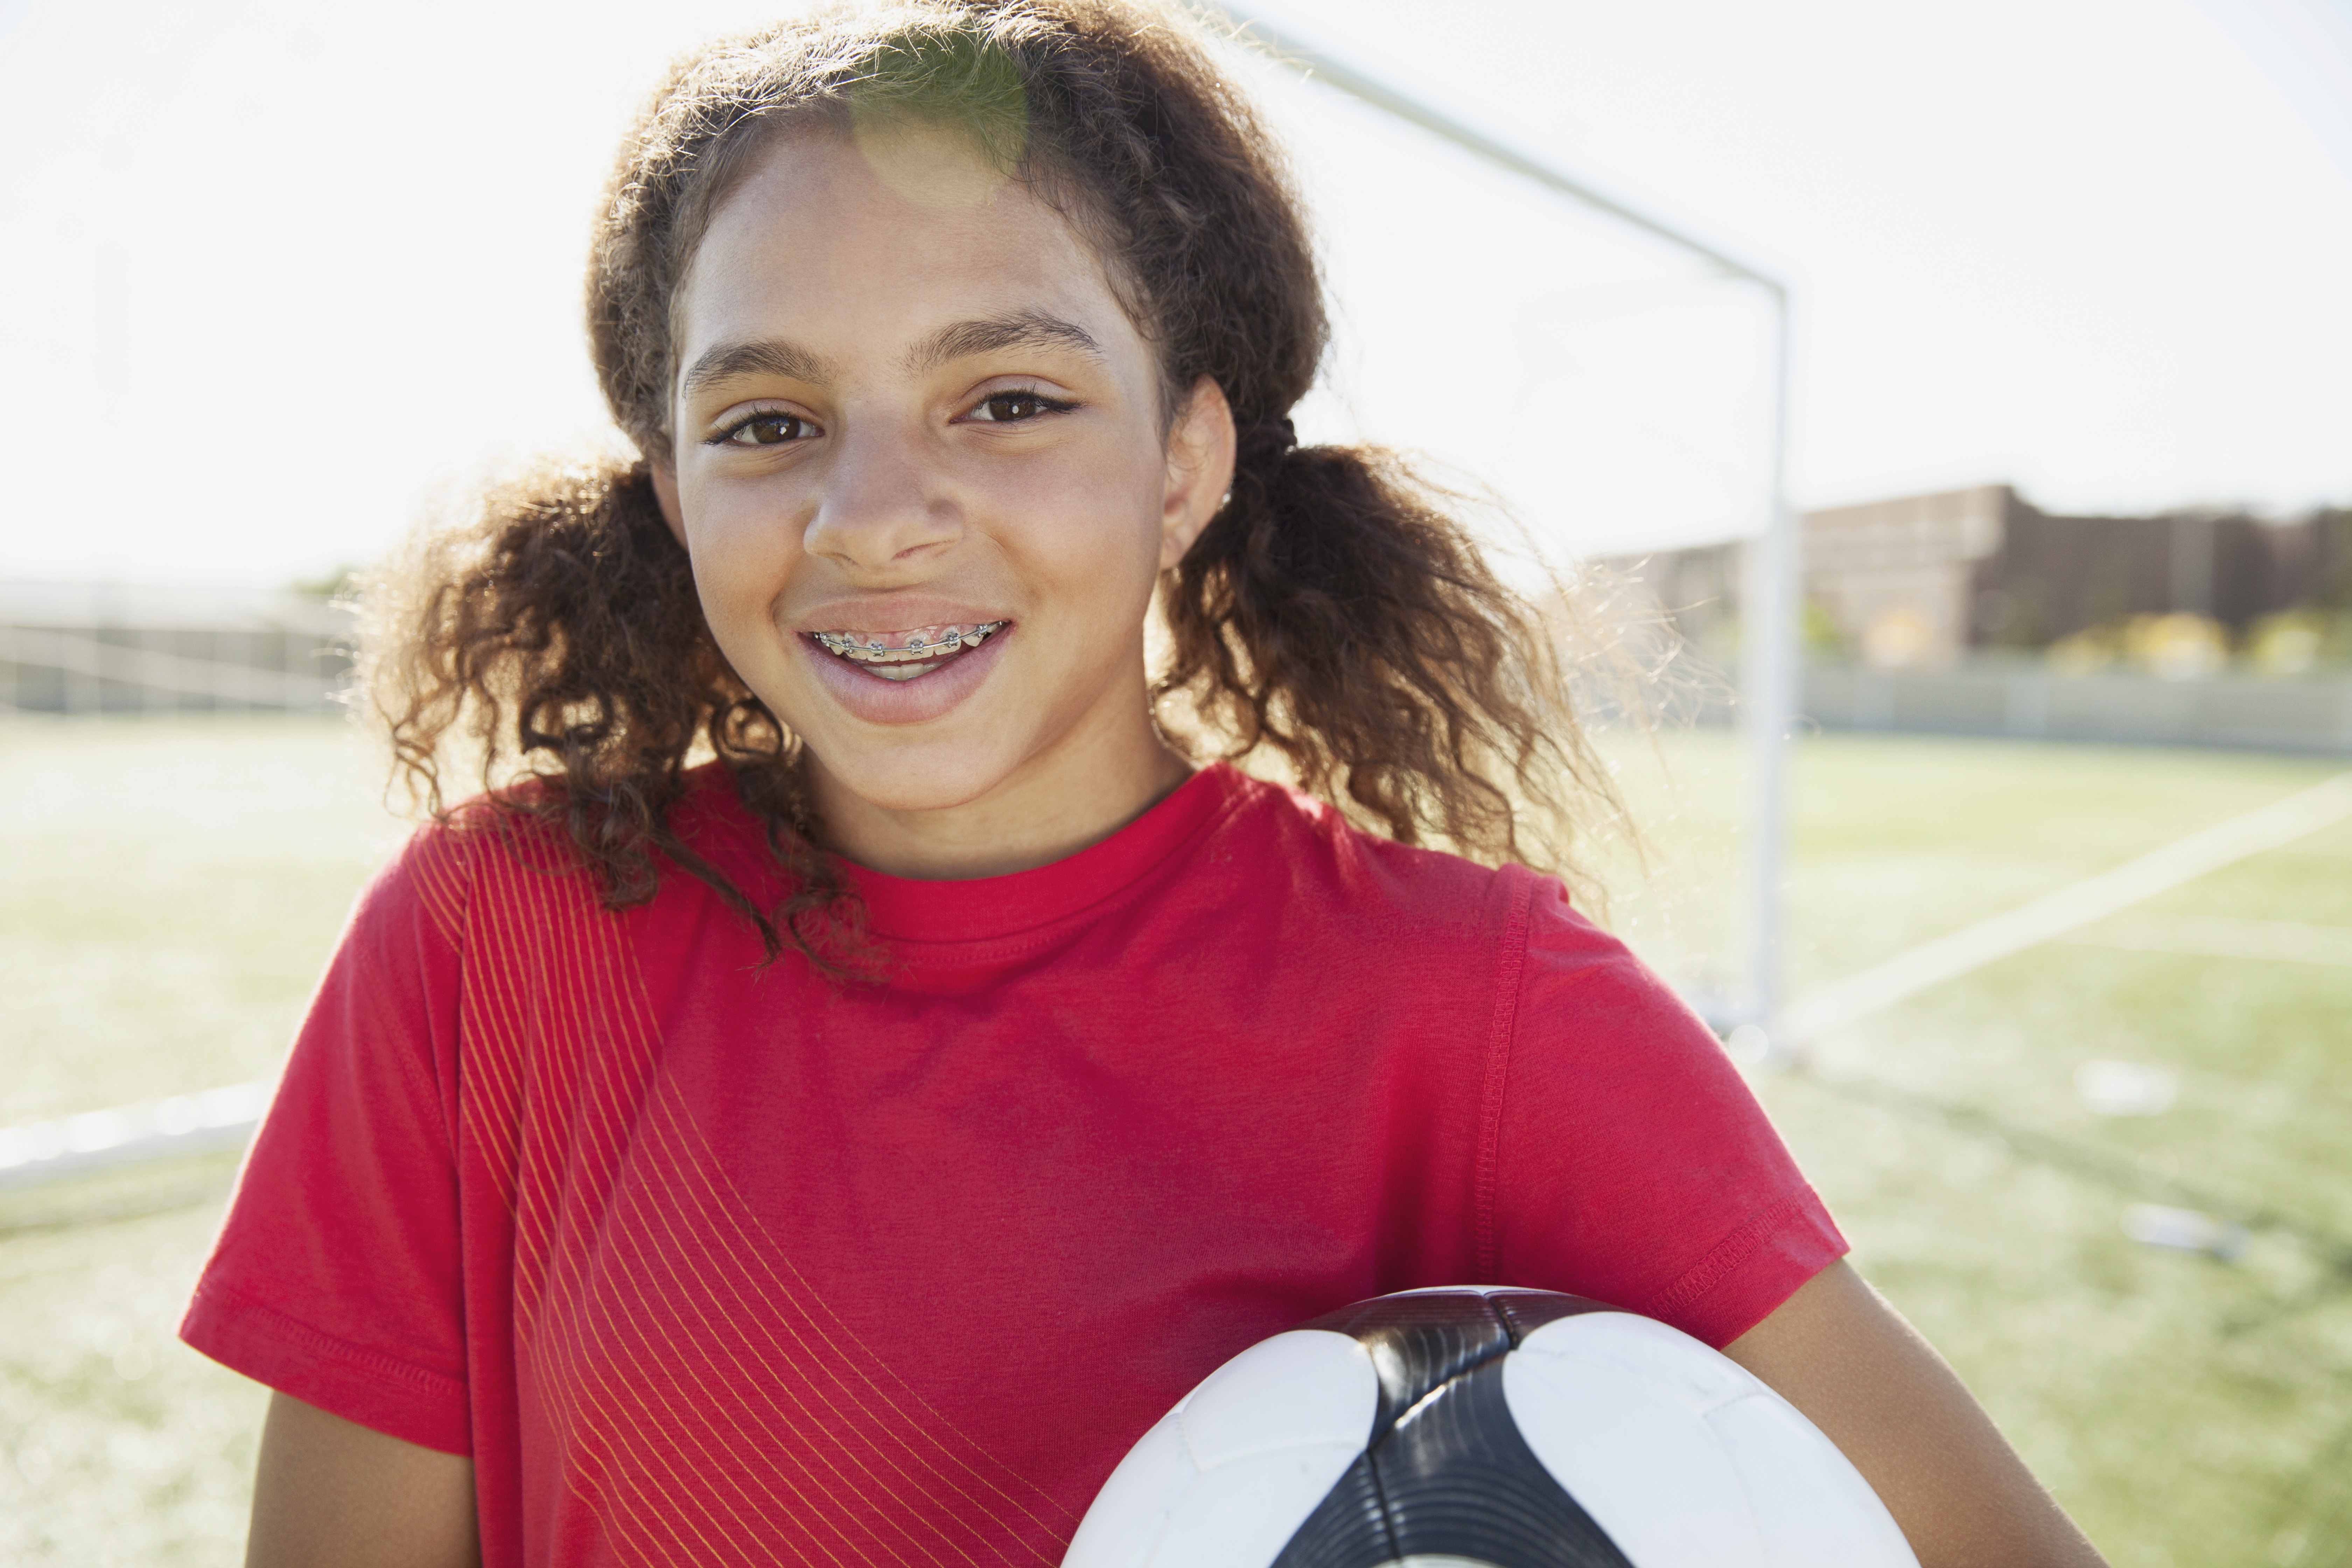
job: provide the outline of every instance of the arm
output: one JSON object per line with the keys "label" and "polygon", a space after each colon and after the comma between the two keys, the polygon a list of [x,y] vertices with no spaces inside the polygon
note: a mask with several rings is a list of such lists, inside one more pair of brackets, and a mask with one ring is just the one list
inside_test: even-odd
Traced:
{"label": "arm", "polygon": [[1760,1323],[1727,1347],[1726,1353],[1783,1395],[1834,1442],[1880,1495],[1926,1568],[2104,1568],[2104,1559],[2030,1473],[1948,1365],[1851,1267],[1840,1260],[1817,1274]]}
{"label": "arm", "polygon": [[480,1561],[471,1461],[373,1431],[278,1393],[271,1400],[259,1451],[247,1568],[474,1568]]}

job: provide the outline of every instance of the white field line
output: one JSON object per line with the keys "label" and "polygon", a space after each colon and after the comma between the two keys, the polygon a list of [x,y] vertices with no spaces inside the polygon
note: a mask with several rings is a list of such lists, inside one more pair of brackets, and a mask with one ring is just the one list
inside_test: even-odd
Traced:
{"label": "white field line", "polygon": [[156,1159],[242,1147],[252,1134],[275,1087],[270,1081],[257,1081],[141,1104],[89,1112],[58,1121],[0,1129],[0,1190],[33,1185],[55,1178]]}
{"label": "white field line", "polygon": [[1784,1012],[1774,1036],[1794,1045],[1836,1031],[1945,982],[2102,920],[2160,893],[2352,816],[2352,773],[2345,773],[2268,805],[2220,823],[2100,873],[1918,946],[1797,1000]]}
{"label": "white field line", "polygon": [[2071,943],[2122,950],[2352,968],[2352,926],[2219,916],[2171,916],[2142,912],[2123,916],[2114,925],[2066,937]]}

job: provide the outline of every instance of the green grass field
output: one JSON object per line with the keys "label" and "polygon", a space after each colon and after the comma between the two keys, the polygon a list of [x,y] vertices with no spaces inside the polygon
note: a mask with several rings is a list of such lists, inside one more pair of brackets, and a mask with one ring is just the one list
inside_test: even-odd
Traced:
{"label": "green grass field", "polygon": [[[1757,1088],[1856,1244],[1858,1262],[1947,1353],[2116,1564],[2352,1566],[2352,831],[2345,823],[2158,897],[2143,908],[1940,986],[1822,1042],[1802,1070],[1759,1072]],[[274,1067],[358,881],[397,841],[363,747],[337,726],[292,721],[58,723],[0,722],[0,953],[7,991],[0,1126],[262,1076]],[[236,1561],[261,1394],[175,1344],[171,1327],[216,1221],[233,1163],[213,1158],[0,1194],[0,1563],[224,1563]],[[2341,764],[2274,757],[1895,738],[1820,737],[1797,748],[1790,963],[1800,992],[2326,778]],[[1616,921],[1667,970],[1720,980],[1736,878],[1736,752],[1718,736],[1674,737],[1669,789],[1654,757],[1627,749],[1625,780],[1653,835],[1653,881],[1620,891]],[[2140,1200],[2201,1208],[2250,1226],[2235,1260],[2147,1249],[2125,1237],[2122,1212]],[[2100,1118],[2076,1097],[2074,1069],[2095,1058],[2168,1068],[2179,1095],[2161,1115]]]}

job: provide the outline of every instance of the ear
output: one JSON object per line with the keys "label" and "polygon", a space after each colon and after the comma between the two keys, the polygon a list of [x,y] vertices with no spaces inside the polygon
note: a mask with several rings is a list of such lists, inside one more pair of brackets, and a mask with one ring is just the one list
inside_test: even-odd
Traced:
{"label": "ear", "polygon": [[1231,485],[1235,458],[1235,430],[1230,407],[1220,385],[1205,375],[1196,382],[1171,427],[1168,442],[1160,568],[1164,571],[1175,566],[1222,506]]}
{"label": "ear", "polygon": [[683,547],[687,542],[683,525],[675,468],[667,461],[656,458],[649,462],[652,483],[662,516],[669,531]]}

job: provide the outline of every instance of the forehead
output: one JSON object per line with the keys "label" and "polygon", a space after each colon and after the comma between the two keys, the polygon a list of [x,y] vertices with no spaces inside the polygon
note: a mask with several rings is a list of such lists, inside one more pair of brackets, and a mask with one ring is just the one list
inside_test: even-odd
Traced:
{"label": "forehead", "polygon": [[856,134],[821,131],[791,134],[765,152],[716,211],[675,300],[677,361],[685,364],[711,343],[783,336],[832,359],[852,363],[890,356],[946,322],[1030,313],[1060,317],[1087,328],[1118,368],[1149,364],[1149,351],[1111,287],[1097,253],[1065,217],[1018,182],[999,176],[962,139],[916,126]]}

